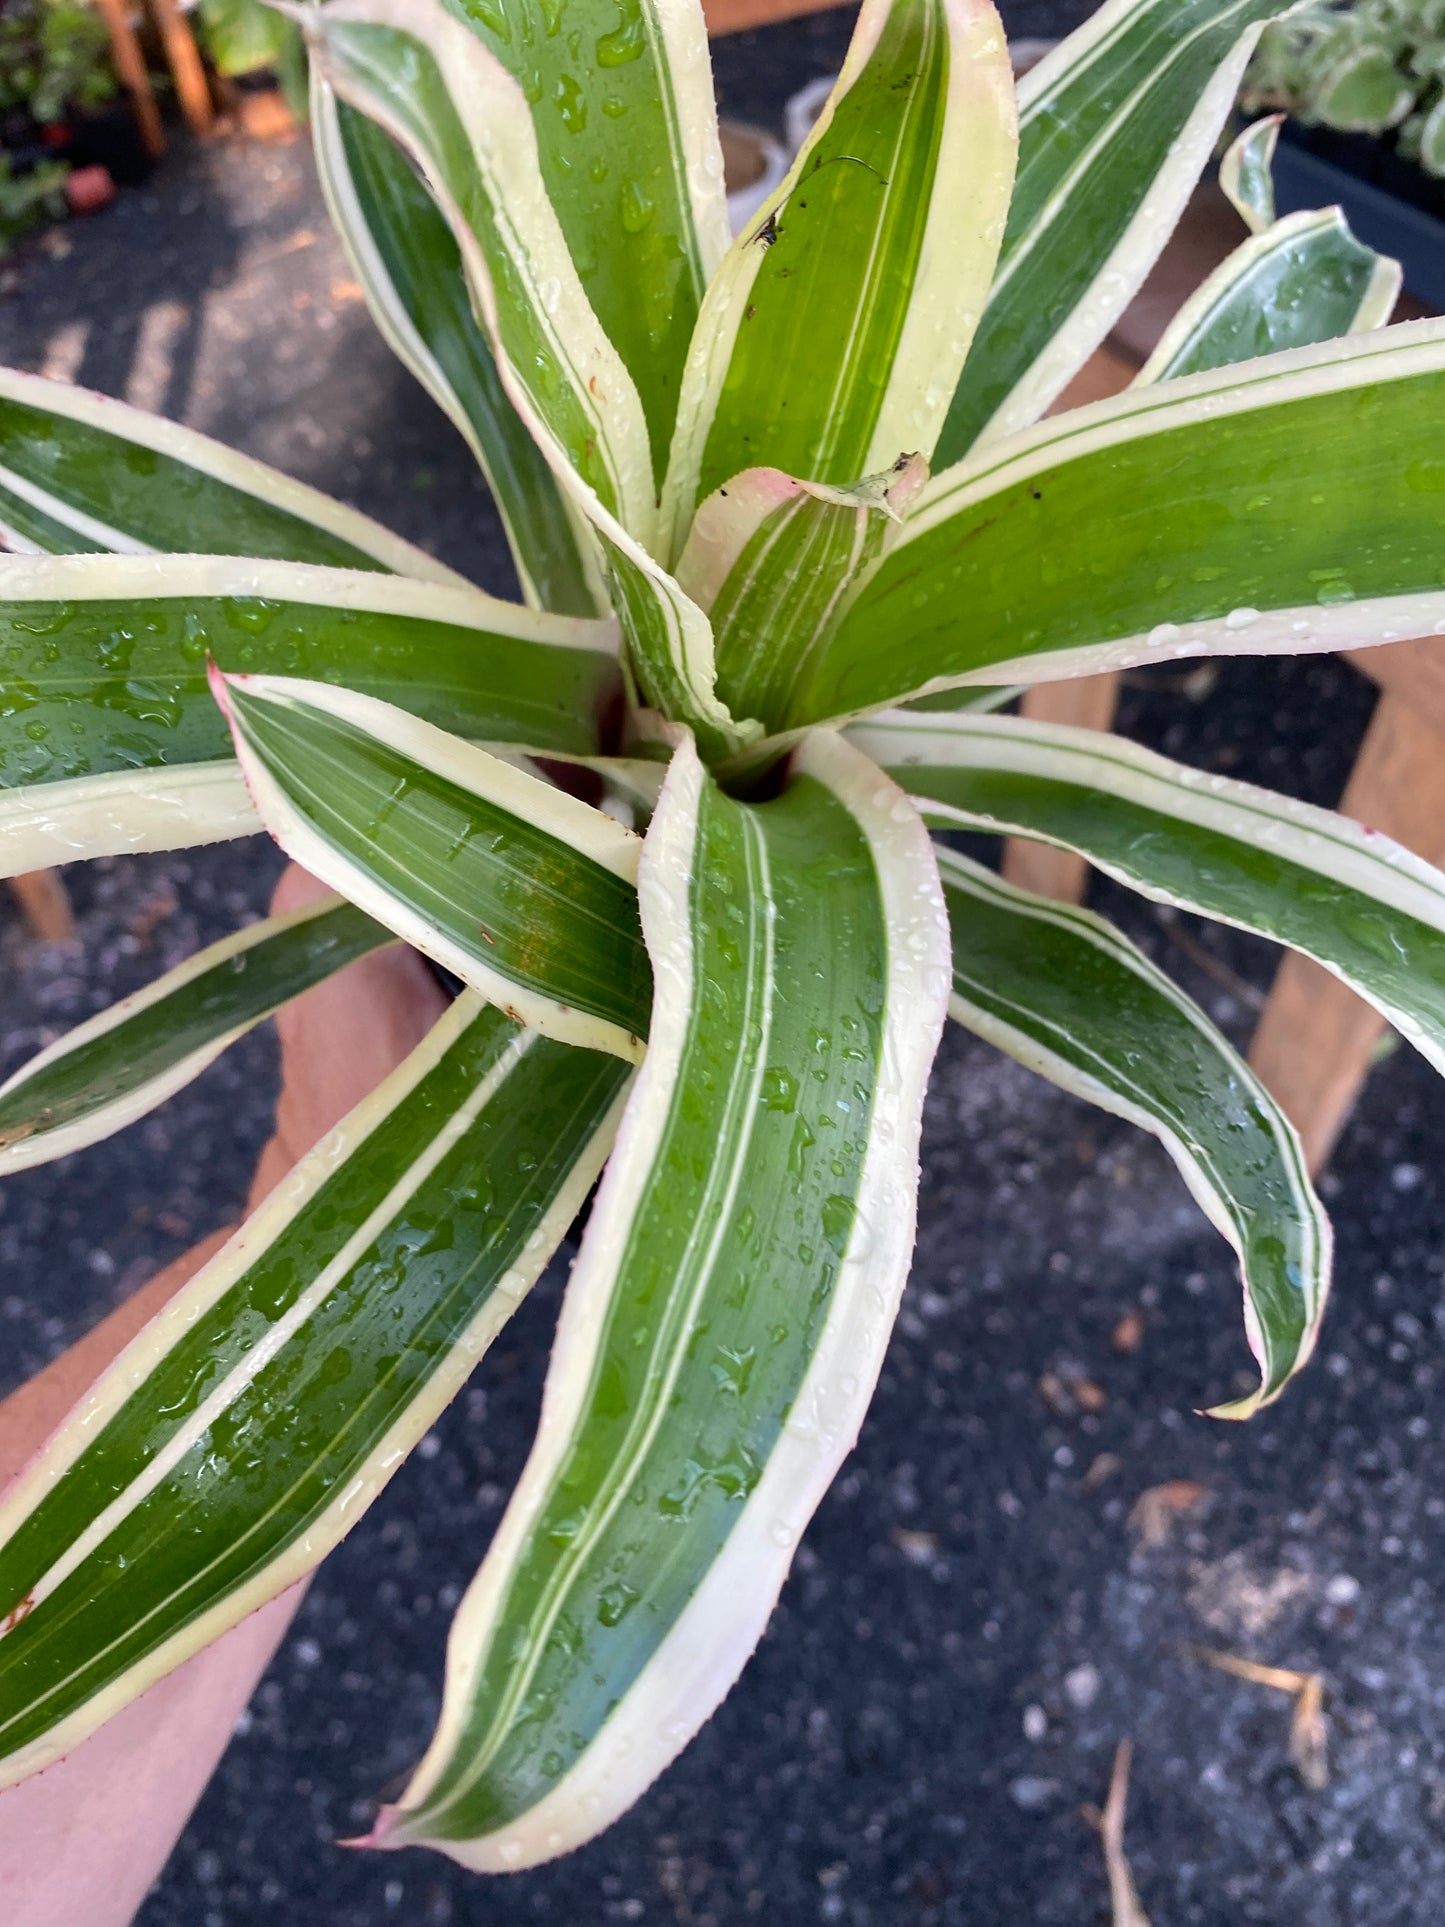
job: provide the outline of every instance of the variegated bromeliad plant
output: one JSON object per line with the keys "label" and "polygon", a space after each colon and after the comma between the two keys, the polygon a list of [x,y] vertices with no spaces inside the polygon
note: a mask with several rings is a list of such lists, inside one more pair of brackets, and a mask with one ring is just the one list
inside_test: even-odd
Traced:
{"label": "variegated bromeliad plant", "polygon": [[472,444],[505,517],[527,603],[498,602],[365,519],[184,429],[22,374],[0,377],[2,851],[11,868],[269,831],[339,895],[226,941],[44,1052],[0,1092],[0,1161],[13,1170],[97,1140],[161,1101],[263,1015],[371,946],[404,938],[467,985],[421,1048],[320,1146],[105,1376],[0,1506],[0,1781],[30,1774],[325,1556],[456,1392],[601,1181],[569,1282],[533,1455],[453,1628],[436,1739],[375,1843],[429,1842],[475,1869],[524,1867],[578,1845],[627,1808],[709,1717],[758,1640],[806,1523],[859,1430],[910,1263],[922,1094],[946,1014],[1165,1142],[1208,1215],[1239,1251],[1260,1388],[1232,1417],[1275,1397],[1312,1348],[1327,1286],[1331,1236],[1287,1122],[1204,1015],[1107,924],[1022,894],[929,837],[960,825],[1062,844],[1148,896],[1264,934],[1319,958],[1445,1065],[1445,878],[1352,822],[1094,735],[988,711],[999,689],[1188,655],[1324,650],[1445,632],[1445,324],[1385,328],[1399,280],[1328,212],[1273,219],[1268,124],[1231,150],[1224,178],[1254,234],[1185,309],[1136,385],[1117,400],[1041,420],[1140,285],[1215,145],[1271,0],[1113,0],[1014,90],[1001,26],[987,0],[867,0],[837,89],[773,203],[729,246],[705,30],[695,0],[338,0],[297,11],[312,44],[316,146],[331,206],[386,338]]}

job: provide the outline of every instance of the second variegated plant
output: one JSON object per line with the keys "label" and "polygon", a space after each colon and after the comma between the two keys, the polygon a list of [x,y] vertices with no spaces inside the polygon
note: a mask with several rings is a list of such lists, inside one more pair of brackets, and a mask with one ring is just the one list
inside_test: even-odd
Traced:
{"label": "second variegated plant", "polygon": [[694,0],[336,0],[296,11],[311,41],[317,155],[332,209],[382,331],[474,448],[507,524],[526,606],[498,601],[343,507],[171,424],[17,373],[0,381],[0,849],[10,869],[269,831],[337,897],[240,934],[53,1046],[0,1091],[0,1167],[14,1170],[97,1140],[165,1098],[250,1024],[369,947],[402,938],[464,980],[451,1012],[133,1344],[0,1503],[0,1782],[33,1773],[325,1556],[470,1374],[601,1178],[568,1287],[533,1455],[454,1624],[437,1736],[374,1844],[430,1843],[478,1870],[529,1866],[587,1840],[636,1799],[717,1707],[761,1633],[809,1518],[860,1428],[910,1264],[923,1091],[945,1016],[1160,1138],[1239,1257],[1259,1387],[1231,1416],[1276,1397],[1313,1347],[1329,1281],[1330,1233],[1288,1122],[1205,1016],[1108,924],[1023,894],[931,838],[930,829],[1000,830],[1069,847],[1144,894],[1265,934],[1323,961],[1445,1066],[1445,879],[1351,822],[1092,734],[985,712],[1017,685],[1191,655],[1336,649],[1445,632],[1445,326],[1385,327],[1399,280],[1329,212],[1273,219],[1268,124],[1233,149],[1224,178],[1252,233],[1180,316],[1136,386],[1114,401],[1043,419],[1139,287],[1211,154],[1272,0],[1113,0],[1014,90],[1004,38],[988,0],[865,0],[844,73],[781,189],[730,242],[704,25]]}

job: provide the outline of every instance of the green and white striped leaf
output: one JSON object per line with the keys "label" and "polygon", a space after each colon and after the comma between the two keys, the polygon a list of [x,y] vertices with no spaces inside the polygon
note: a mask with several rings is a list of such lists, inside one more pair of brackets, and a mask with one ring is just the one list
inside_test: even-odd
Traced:
{"label": "green and white striped leaf", "polygon": [[1445,876],[1389,839],[1343,817],[1253,786],[1180,766],[1110,734],[990,716],[915,717],[886,715],[849,733],[851,739],[915,795],[930,824],[1020,835],[1081,852],[1093,865],[1152,898],[1257,933],[1310,955],[1372,1003],[1437,1069],[1445,1073]]}
{"label": "green and white striped leaf", "polygon": [[82,389],[9,369],[0,369],[0,544],[20,553],[110,552],[141,555],[174,552],[239,555],[390,572],[463,588],[465,578],[368,518],[286,475],[177,424]]}
{"label": "green and white striped leaf", "polygon": [[774,469],[753,469],[733,477],[700,507],[678,566],[678,582],[709,611],[720,691],[733,713],[747,716],[777,711],[779,690],[787,688],[820,639],[826,636],[849,589],[881,554],[892,523],[896,523],[927,481],[927,466],[918,456],[902,459],[894,468],[849,490],[798,481]]}
{"label": "green and white striped leaf", "polygon": [[0,1502],[0,1786],[47,1767],[162,1676],[309,1571],[342,1539],[461,1385],[556,1248],[595,1179],[616,1127],[628,1068],[617,1059],[550,1043],[464,995],[402,1066],[312,1151],[218,1254],[119,1357]]}
{"label": "green and white striped leaf", "polygon": [[696,0],[570,0],[565,10],[549,1],[447,0],[450,8],[520,84],[531,106],[542,178],[591,306],[636,383],[645,415],[659,484],[675,421],[682,370],[703,293],[729,245],[721,152],[705,24]]}
{"label": "green and white striped leaf", "polygon": [[28,1168],[95,1143],[134,1122],[192,1081],[232,1043],[272,1012],[365,953],[391,941],[390,933],[351,905],[331,899],[254,924],[205,949],[150,984],[76,1027],[29,1061],[0,1088],[0,1176]]}
{"label": "green and white striped leaf", "polygon": [[347,690],[281,677],[223,677],[217,671],[212,682],[232,729],[238,759],[263,823],[289,855],[341,894],[523,1022],[553,1038],[638,1059],[646,1032],[652,987],[638,921],[635,887],[641,840],[608,816],[532,775],[390,705]]}
{"label": "green and white striped leaf", "polygon": [[1244,130],[1231,144],[1220,162],[1219,185],[1253,235],[1264,234],[1278,219],[1273,170],[1280,129],[1286,117],[1283,113],[1275,113],[1260,119]]}
{"label": "green and white striped leaf", "polygon": [[707,617],[671,574],[658,565],[594,500],[578,497],[602,544],[611,592],[625,642],[625,659],[634,691],[645,705],[693,730],[704,753],[712,760],[737,750],[762,734],[761,725],[751,718],[738,719],[717,695],[713,632]]}
{"label": "green and white striped leaf", "polygon": [[1137,378],[1136,387],[1177,378],[1384,327],[1393,313],[1404,281],[1400,263],[1376,253],[1355,238],[1341,208],[1304,211],[1276,221],[1272,166],[1282,116],[1275,115],[1246,130],[1231,146],[1220,165],[1220,183],[1253,236],[1221,265],[1181,308]]}
{"label": "green and white striped leaf", "polygon": [[931,481],[892,546],[767,726],[775,730],[855,714],[947,686],[1049,681],[1186,656],[1326,652],[1445,632],[1440,535],[1445,476],[1437,426],[1445,415],[1445,326],[1431,319],[1141,389],[1049,420]]}
{"label": "green and white striped leaf", "polygon": [[679,554],[696,505],[739,472],[766,464],[811,481],[845,486],[890,467],[903,454],[931,452],[970,344],[994,269],[1013,180],[1016,135],[1011,70],[1001,26],[989,0],[865,0],[842,74],[787,176],[730,251],[707,294],[689,362],[664,499],[664,540]]}
{"label": "green and white striped leaf", "polygon": [[542,180],[531,113],[523,91],[481,41],[438,0],[329,0],[327,6],[296,8],[322,76],[340,97],[383,128],[415,158],[458,243],[473,303],[489,334],[505,389],[559,477],[575,476],[647,547],[655,533],[656,505],[647,427],[635,384],[590,306]]}
{"label": "green and white striped leaf", "polygon": [[533,1455],[451,1634],[443,1712],[432,1747],[398,1808],[382,1814],[372,1844],[431,1843],[469,1867],[503,1870],[548,1859],[591,1837],[632,1804],[717,1707],[760,1637],[807,1522],[855,1438],[875,1382],[912,1251],[923,1086],[941,1028],[949,981],[946,923],[929,842],[897,790],[832,736],[810,738],[781,800],[754,808],[731,801],[710,782],[688,744],[676,751],[638,881],[659,989],[650,1044],[568,1288]]}
{"label": "green and white striped leaf", "polygon": [[1019,169],[997,276],[933,457],[935,469],[960,461],[977,442],[1010,435],[1040,418],[1111,330],[1151,269],[1186,205],[1228,116],[1262,24],[1288,10],[1292,0],[1110,0],[1024,77],[1019,86]]}
{"label": "green and white striped leaf", "polygon": [[956,1020],[1058,1086],[1152,1133],[1171,1156],[1198,1204],[1242,1260],[1246,1334],[1262,1375],[1258,1392],[1214,1409],[1214,1417],[1242,1419],[1276,1398],[1314,1349],[1330,1281],[1333,1233],[1306,1170],[1297,1135],[1278,1106],[1201,1010],[1119,932],[1098,916],[1017,889],[951,850],[937,850],[952,934],[954,987],[949,1010]]}
{"label": "green and white striped leaf", "polygon": [[339,101],[316,72],[312,72],[311,119],[318,169],[329,208],[379,329],[400,359],[452,421],[476,455],[500,510],[525,597],[532,605],[575,616],[605,615],[606,605],[590,543],[543,455],[505,392],[487,336],[473,314],[456,240],[424,184],[394,141],[365,117]]}
{"label": "green and white striped leaf", "polygon": [[205,685],[207,655],[229,670],[307,671],[407,705],[471,737],[573,754],[596,753],[600,719],[619,691],[615,624],[545,615],[460,589],[353,571],[218,557],[0,557],[0,876],[82,856],[177,847],[250,831],[256,823],[235,772],[204,767],[231,754],[228,734]]}
{"label": "green and white striped leaf", "polygon": [[1137,379],[1137,385],[1169,380],[1384,327],[1394,310],[1403,281],[1400,265],[1358,242],[1339,207],[1293,214],[1244,244],[1206,281],[1175,318]]}

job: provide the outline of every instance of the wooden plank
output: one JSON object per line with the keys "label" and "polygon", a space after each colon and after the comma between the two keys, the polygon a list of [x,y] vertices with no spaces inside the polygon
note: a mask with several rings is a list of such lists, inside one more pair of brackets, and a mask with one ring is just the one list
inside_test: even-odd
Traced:
{"label": "wooden plank", "polygon": [[[1120,681],[1117,671],[1096,676],[1034,686],[1026,692],[1021,705],[1023,715],[1037,722],[1066,724],[1106,731],[1112,727],[1117,706]],[[1080,903],[1084,895],[1088,866],[1086,860],[1074,853],[1020,838],[1009,838],[1004,845],[1003,875],[1012,884],[1066,903]]]}
{"label": "wooden plank", "polygon": [[[1023,696],[1020,712],[1030,720],[1110,730],[1117,709],[1119,675],[1112,673],[1032,687]],[[1081,903],[1085,891],[1088,865],[1077,855],[1023,839],[1008,839],[1003,850],[1003,874],[1013,884],[1064,902]],[[1111,397],[1126,388],[1134,379],[1139,363],[1111,341],[1098,348],[1048,412],[1057,414]]]}
{"label": "wooden plank", "polygon": [[[1250,1052],[1250,1062],[1300,1132],[1310,1170],[1318,1171],[1328,1158],[1369,1071],[1372,1054],[1387,1025],[1374,1010],[1319,964],[1292,953],[1281,963]],[[1396,840],[1433,863],[1445,858],[1445,739],[1420,705],[1388,688],[1380,699],[1340,806],[1343,813]]]}
{"label": "wooden plank", "polygon": [[8,880],[31,935],[48,942],[73,942],[76,938],[76,930],[66,887],[60,873],[52,869],[16,875]]}

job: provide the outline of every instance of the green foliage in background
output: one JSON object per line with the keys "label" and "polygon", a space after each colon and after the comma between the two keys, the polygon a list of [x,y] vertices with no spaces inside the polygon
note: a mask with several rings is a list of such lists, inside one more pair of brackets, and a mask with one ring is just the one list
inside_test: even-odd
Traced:
{"label": "green foliage in background", "polygon": [[263,71],[274,71],[293,110],[304,119],[307,95],[305,42],[296,21],[257,0],[199,0],[197,11],[203,42],[217,72],[232,79]]}
{"label": "green foliage in background", "polygon": [[1393,136],[1403,154],[1437,177],[1445,178],[1445,0],[1318,0],[1267,29],[1246,80],[1245,101],[1249,111],[1278,107],[1308,122],[1346,132]]}
{"label": "green foliage in background", "polygon": [[67,109],[92,110],[113,97],[119,87],[111,67],[108,33],[98,13],[82,0],[8,0],[0,13],[0,113],[16,108],[26,108],[38,123],[62,121]]}

